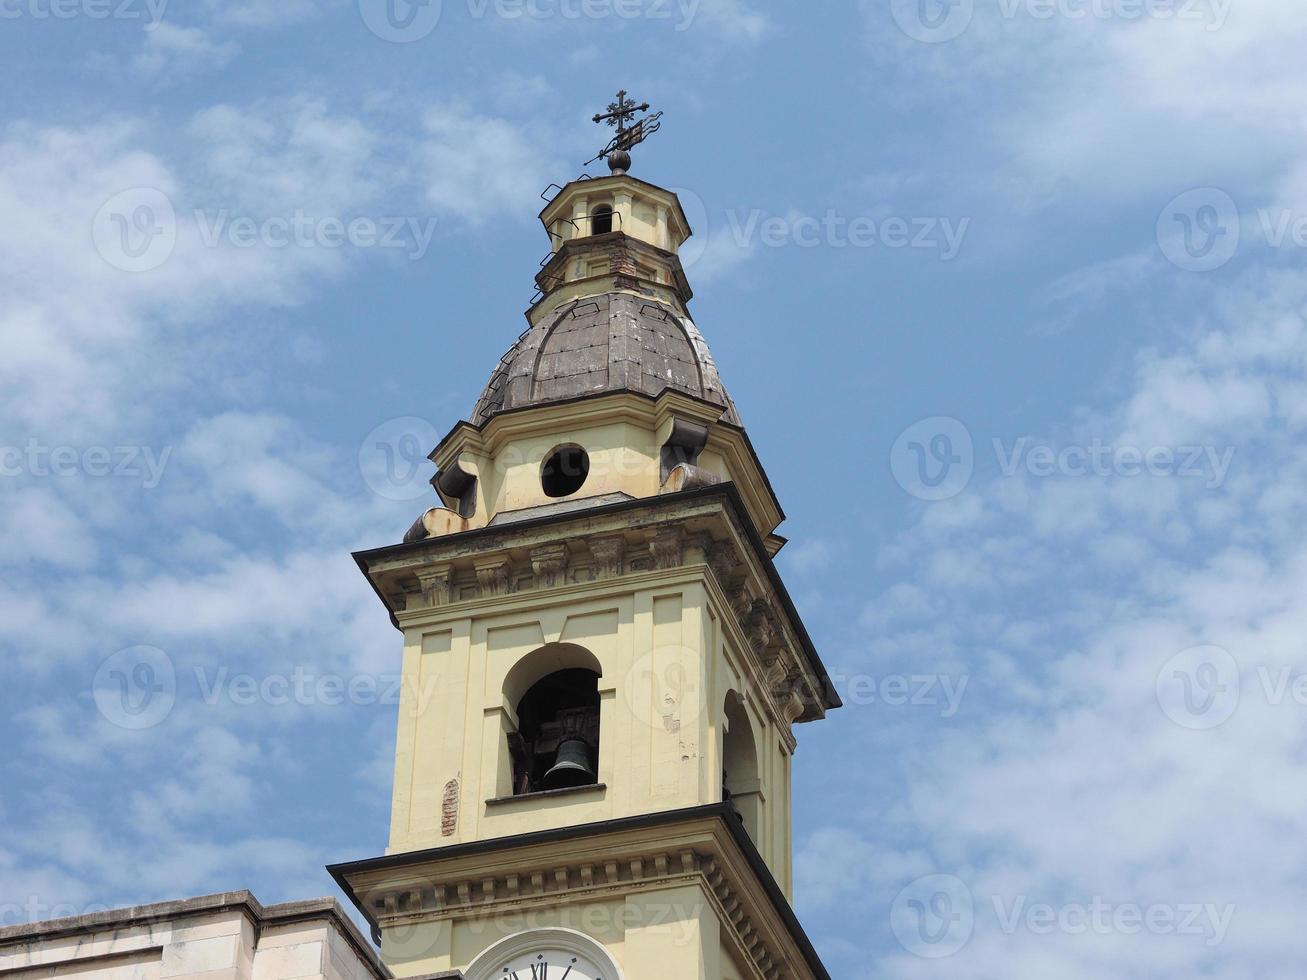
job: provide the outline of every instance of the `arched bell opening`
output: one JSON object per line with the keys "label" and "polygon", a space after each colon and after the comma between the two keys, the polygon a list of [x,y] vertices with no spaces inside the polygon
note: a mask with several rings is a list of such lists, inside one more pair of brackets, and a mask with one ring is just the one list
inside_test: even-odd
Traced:
{"label": "arched bell opening", "polygon": [[725,704],[725,731],[723,737],[723,777],[722,791],[723,801],[730,805],[752,839],[758,843],[761,824],[763,801],[759,776],[757,745],[743,698],[738,692],[733,691],[728,694]]}
{"label": "arched bell opening", "polygon": [[[600,742],[600,674],[592,655],[579,648],[561,646],[552,650],[546,648],[522,663],[504,692],[515,709],[517,728],[507,734],[512,796],[597,785]],[[540,667],[557,667],[540,675]]]}
{"label": "arched bell opening", "polygon": [[602,204],[596,207],[591,217],[592,228],[591,235],[599,235],[611,233],[614,225],[613,210],[611,206]]}

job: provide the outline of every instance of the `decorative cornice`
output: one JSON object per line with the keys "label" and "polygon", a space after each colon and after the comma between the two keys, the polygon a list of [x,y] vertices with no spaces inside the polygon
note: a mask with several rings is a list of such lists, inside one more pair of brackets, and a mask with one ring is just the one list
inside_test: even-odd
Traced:
{"label": "decorative cornice", "polygon": [[[714,538],[699,518],[668,521],[618,534],[557,539],[524,548],[511,548],[510,538],[503,539],[496,550],[476,556],[413,566],[411,571],[392,574],[387,593],[406,622],[435,610],[447,615],[470,603],[581,586],[591,582],[643,577],[651,573],[694,568],[705,569],[726,599],[744,643],[738,644],[753,665],[758,691],[766,693],[772,715],[792,751],[796,745],[791,726],[804,714],[808,700],[802,695],[806,689],[799,643],[776,610],[770,591],[758,596],[759,580],[734,573],[743,567],[737,542],[728,537]],[[736,555],[729,562],[725,553]],[[729,529],[719,525],[719,534]]]}
{"label": "decorative cornice", "polygon": [[660,572],[703,567],[730,615],[734,631],[779,719],[813,720],[840,703],[756,531],[744,520],[733,483],[657,497],[625,501],[357,554],[355,559],[389,607],[397,628],[428,620],[436,610],[442,619],[480,611],[511,595],[516,599],[534,592],[579,592],[594,582],[642,578]]}
{"label": "decorative cornice", "polygon": [[[744,830],[730,827],[733,817],[726,806],[713,806],[572,829],[566,848],[550,842],[558,832],[403,855],[328,869],[369,920],[383,930],[434,921],[480,919],[496,915],[520,916],[533,909],[600,900],[612,895],[697,883],[723,925],[723,937],[733,944],[755,980],[792,980],[801,976],[828,977]],[[657,827],[689,821],[673,834],[660,834]],[[805,960],[810,973],[800,969]]]}

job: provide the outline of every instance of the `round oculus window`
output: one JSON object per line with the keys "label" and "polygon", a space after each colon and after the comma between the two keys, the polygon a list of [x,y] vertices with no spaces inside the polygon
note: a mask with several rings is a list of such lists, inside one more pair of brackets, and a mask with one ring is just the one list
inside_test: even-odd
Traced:
{"label": "round oculus window", "polygon": [[581,447],[573,445],[558,447],[546,458],[541,471],[541,479],[542,487],[546,495],[552,498],[566,497],[576,493],[582,488],[588,477],[590,466],[588,455]]}

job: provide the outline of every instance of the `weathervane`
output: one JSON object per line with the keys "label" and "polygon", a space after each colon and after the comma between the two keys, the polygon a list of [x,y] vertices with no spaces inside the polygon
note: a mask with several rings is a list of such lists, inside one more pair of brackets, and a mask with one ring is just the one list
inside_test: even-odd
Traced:
{"label": "weathervane", "polygon": [[585,167],[601,158],[606,158],[612,172],[616,175],[624,174],[629,170],[631,162],[630,149],[644,141],[661,128],[661,111],[632,123],[637,113],[646,112],[651,108],[649,103],[636,104],[625,90],[620,90],[615,102],[609,104],[607,112],[594,115],[593,120],[596,124],[605,123],[616,128],[617,132],[615,136],[598,155],[585,163]]}

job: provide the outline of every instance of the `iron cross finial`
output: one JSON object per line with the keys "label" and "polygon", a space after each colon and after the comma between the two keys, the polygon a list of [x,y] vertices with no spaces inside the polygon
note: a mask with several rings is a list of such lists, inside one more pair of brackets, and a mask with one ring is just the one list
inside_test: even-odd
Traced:
{"label": "iron cross finial", "polygon": [[608,112],[594,115],[593,120],[596,124],[605,122],[611,126],[616,126],[619,134],[624,134],[627,129],[627,124],[632,121],[636,113],[646,111],[650,108],[649,103],[637,104],[629,98],[627,91],[623,89],[618,92],[616,101],[608,104]]}
{"label": "iron cross finial", "polygon": [[591,163],[605,156],[614,174],[625,173],[630,165],[630,149],[642,142],[660,128],[661,111],[632,124],[637,113],[646,112],[651,108],[648,102],[638,104],[628,97],[627,90],[618,91],[616,100],[608,105],[608,112],[594,115],[593,120],[596,124],[605,123],[616,128],[617,134],[599,154],[585,165]]}

